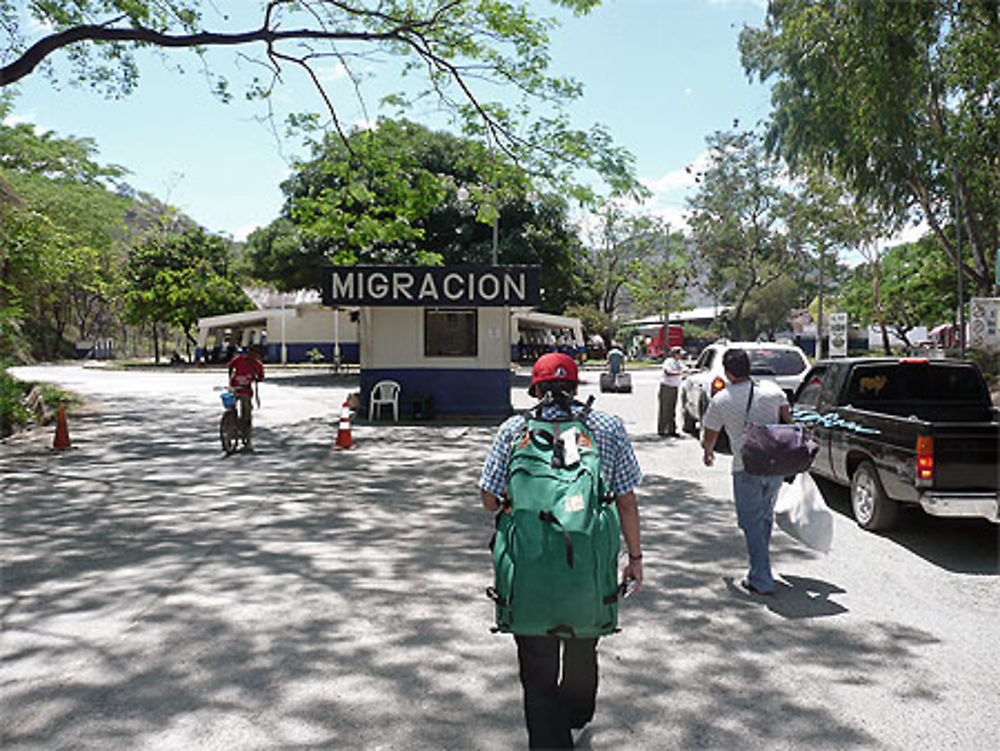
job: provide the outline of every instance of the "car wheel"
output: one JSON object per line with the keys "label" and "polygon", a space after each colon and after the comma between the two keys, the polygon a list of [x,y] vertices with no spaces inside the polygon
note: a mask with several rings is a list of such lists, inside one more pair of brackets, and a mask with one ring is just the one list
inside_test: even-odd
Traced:
{"label": "car wheel", "polygon": [[874,464],[870,461],[863,461],[856,469],[852,476],[850,490],[852,510],[858,525],[869,531],[876,531],[889,529],[895,524],[899,510],[899,504],[887,497],[879,479]]}
{"label": "car wheel", "polygon": [[682,425],[685,432],[691,435],[697,435],[697,425],[696,420],[690,413],[686,405],[682,405]]}

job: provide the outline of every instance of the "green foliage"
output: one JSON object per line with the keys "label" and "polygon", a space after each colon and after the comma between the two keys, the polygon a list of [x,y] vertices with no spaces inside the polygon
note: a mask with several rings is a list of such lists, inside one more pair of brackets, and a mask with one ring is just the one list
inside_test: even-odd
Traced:
{"label": "green foliage", "polygon": [[790,330],[789,315],[791,310],[802,307],[802,284],[790,276],[782,276],[765,286],[754,290],[748,297],[743,312],[747,323],[752,322],[753,328],[748,330],[748,338],[755,339],[762,333],[772,340],[778,332]]}
{"label": "green foliage", "polygon": [[178,234],[168,232],[152,235],[130,251],[125,274],[123,296],[129,321],[136,324],[166,323],[179,327],[194,343],[193,330],[199,318],[252,308],[251,304],[236,282],[230,267],[230,251],[224,240],[197,228]]}
{"label": "green foliage", "polygon": [[[120,176],[122,169],[102,166],[93,161],[94,144],[86,139],[61,139],[50,133],[37,134],[29,125],[0,126],[0,351],[24,359],[31,355],[42,358],[63,355],[69,346],[66,339],[71,329],[82,339],[102,334],[116,315],[111,286],[124,253],[122,247],[126,234],[123,222],[133,200],[108,191],[100,181]],[[0,119],[10,111],[10,99],[0,100]]]}
{"label": "green foliage", "polygon": [[[893,247],[886,251],[877,264],[872,262],[859,265],[841,291],[838,304],[853,320],[866,325],[884,321],[888,329],[909,345],[913,344],[908,337],[913,328],[923,325],[929,327],[955,320],[957,307],[957,275],[954,266],[935,236],[927,235],[917,241]],[[876,268],[879,275],[880,294],[892,303],[879,308],[874,293]]]}
{"label": "green foliage", "polygon": [[813,164],[843,177],[859,199],[870,200],[894,225],[915,217],[925,219],[953,261],[958,258],[955,234],[947,228],[955,223],[955,197],[957,192],[964,237],[966,272],[980,293],[989,294],[994,276],[995,252],[1000,243],[1000,172],[996,165],[1000,147],[1000,54],[1000,26],[997,3],[959,0],[874,0],[818,3],[807,0],[770,2],[764,29],[745,28],[739,40],[745,69],[772,83],[772,115],[767,142],[796,170]]}
{"label": "green foliage", "polygon": [[314,146],[313,159],[299,163],[296,172],[281,186],[287,198],[280,219],[248,237],[247,258],[253,274],[284,289],[317,287],[325,264],[491,264],[493,219],[497,217],[499,230],[498,261],[507,264],[541,264],[546,309],[558,311],[573,297],[572,276],[576,239],[568,223],[566,203],[557,196],[535,192],[527,173],[501,155],[492,156],[483,144],[404,121],[381,120],[376,130],[353,132],[346,142],[331,135]]}
{"label": "green foliage", "polygon": [[9,435],[16,426],[25,424],[30,416],[24,401],[26,391],[25,385],[8,372],[8,368],[15,364],[11,359],[0,360],[0,438]]}
{"label": "green foliage", "polygon": [[[524,0],[457,0],[417,3],[412,0],[319,0],[266,3],[256,11],[243,9],[238,14],[202,0],[86,0],[55,0],[29,3],[21,15],[8,0],[0,4],[6,43],[0,50],[0,84],[7,85],[33,73],[37,64],[56,81],[65,77],[117,97],[131,92],[138,83],[139,69],[133,50],[145,47],[195,54],[212,91],[226,102],[234,95],[227,79],[215,73],[205,52],[215,47],[231,48],[238,37],[239,56],[250,58],[259,72],[246,86],[246,97],[267,102],[272,112],[275,92],[289,68],[298,68],[313,80],[325,116],[312,112],[292,113],[287,122],[291,132],[309,132],[325,126],[343,135],[336,97],[324,89],[318,61],[335,60],[356,81],[375,68],[406,80],[405,91],[391,94],[382,101],[407,113],[433,105],[452,114],[465,134],[493,142],[497,150],[565,189],[562,194],[587,201],[592,192],[573,180],[577,169],[591,170],[603,178],[613,193],[639,196],[646,193],[636,178],[632,155],[615,145],[600,124],[585,130],[571,127],[563,106],[582,95],[578,82],[549,72],[549,31],[557,20],[538,15],[539,2]],[[550,4],[583,16],[599,4],[599,0],[552,0]],[[485,91],[502,91],[507,104],[482,99]],[[359,243],[367,233],[363,223],[353,222]],[[405,239],[406,227],[400,224],[398,239]],[[363,186],[358,186],[358,200],[364,200]],[[337,225],[335,214],[324,217]]]}
{"label": "green foliage", "polygon": [[317,364],[322,362],[326,359],[324,354],[317,348],[313,348],[306,353],[306,354],[312,364]]}
{"label": "green foliage", "polygon": [[750,132],[717,132],[706,138],[712,162],[701,177],[699,191],[688,202],[691,210],[690,225],[699,265],[706,275],[705,286],[715,299],[734,307],[730,322],[730,334],[736,339],[746,339],[754,333],[755,324],[746,320],[745,308],[752,294],[769,286],[790,270],[791,264],[797,260],[782,229],[786,218],[788,193],[780,187],[781,166],[767,157],[759,136]]}
{"label": "green foliage", "polygon": [[978,364],[985,377],[992,396],[995,407],[1000,407],[1000,363],[1000,352],[991,352],[983,350],[969,349],[966,353],[966,358]]}
{"label": "green foliage", "polygon": [[682,234],[670,232],[669,225],[657,217],[628,214],[613,203],[604,203],[595,217],[599,224],[577,257],[575,270],[581,301],[572,308],[573,315],[580,318],[589,332],[600,334],[608,343],[617,333],[623,311],[627,309],[633,314],[660,313],[686,305],[686,289],[690,276],[690,259]]}

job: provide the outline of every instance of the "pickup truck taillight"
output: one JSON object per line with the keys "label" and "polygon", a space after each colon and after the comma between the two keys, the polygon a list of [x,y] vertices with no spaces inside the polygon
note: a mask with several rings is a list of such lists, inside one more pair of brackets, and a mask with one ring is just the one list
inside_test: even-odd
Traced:
{"label": "pickup truck taillight", "polygon": [[917,480],[922,484],[932,481],[934,476],[934,442],[932,436],[918,435],[916,445],[916,464]]}
{"label": "pickup truck taillight", "polygon": [[721,378],[717,377],[711,382],[710,391],[710,396],[714,396],[718,392],[722,390],[725,386],[725,381]]}

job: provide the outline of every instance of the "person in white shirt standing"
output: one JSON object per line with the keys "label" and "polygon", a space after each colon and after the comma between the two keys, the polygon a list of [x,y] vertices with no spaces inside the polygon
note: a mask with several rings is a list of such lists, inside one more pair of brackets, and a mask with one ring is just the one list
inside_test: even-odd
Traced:
{"label": "person in white shirt standing", "polygon": [[750,378],[750,360],[745,350],[729,349],[723,354],[723,367],[730,384],[713,396],[703,418],[703,460],[706,467],[714,464],[714,447],[720,430],[725,428],[732,448],[732,462],[733,490],[738,524],[745,536],[749,559],[749,574],[740,584],[750,592],[767,595],[775,593],[775,584],[771,569],[769,548],[773,519],[773,508],[783,477],[752,475],[744,470],[741,456],[746,424],[792,423],[790,408],[784,392],[774,382],[765,380],[753,384]]}
{"label": "person in white shirt standing", "polygon": [[668,437],[681,437],[676,429],[676,405],[682,375],[687,371],[680,358],[683,353],[683,349],[677,345],[671,349],[662,366],[658,398],[658,412],[657,431],[658,435]]}

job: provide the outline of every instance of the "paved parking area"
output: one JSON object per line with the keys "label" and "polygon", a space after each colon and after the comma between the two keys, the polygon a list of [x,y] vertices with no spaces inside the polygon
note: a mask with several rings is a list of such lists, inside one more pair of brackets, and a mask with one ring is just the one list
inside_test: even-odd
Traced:
{"label": "paved parking area", "polygon": [[[132,386],[108,377],[76,383],[90,394],[89,406],[71,417],[71,451],[50,452],[51,435],[26,436],[0,445],[3,560],[0,686],[3,749],[509,749],[525,745],[514,649],[511,638],[490,634],[491,605],[482,592],[491,578],[487,545],[492,519],[477,506],[475,485],[493,425],[355,425],[355,450],[333,452],[339,406],[351,383],[276,377],[267,382],[253,453],[223,458],[216,447],[217,398],[211,373]],[[856,531],[839,515],[835,553],[824,559],[779,536],[774,548],[786,588],[769,603],[746,596],[732,582],[741,574],[745,552],[731,515],[726,471],[700,468],[695,440],[665,442],[653,436],[655,374],[643,374],[635,395],[602,398],[604,407],[624,414],[646,476],[640,495],[648,586],[622,610],[623,633],[602,640],[598,716],[578,745],[598,749],[986,748],[1000,721],[995,678],[982,673],[995,651],[998,579],[986,553],[934,563],[917,557],[921,592],[960,587],[961,624],[929,600],[910,612],[891,572],[877,599],[863,589],[864,569],[878,559],[900,566],[914,557],[905,546]],[[989,551],[981,526],[965,542]]]}

